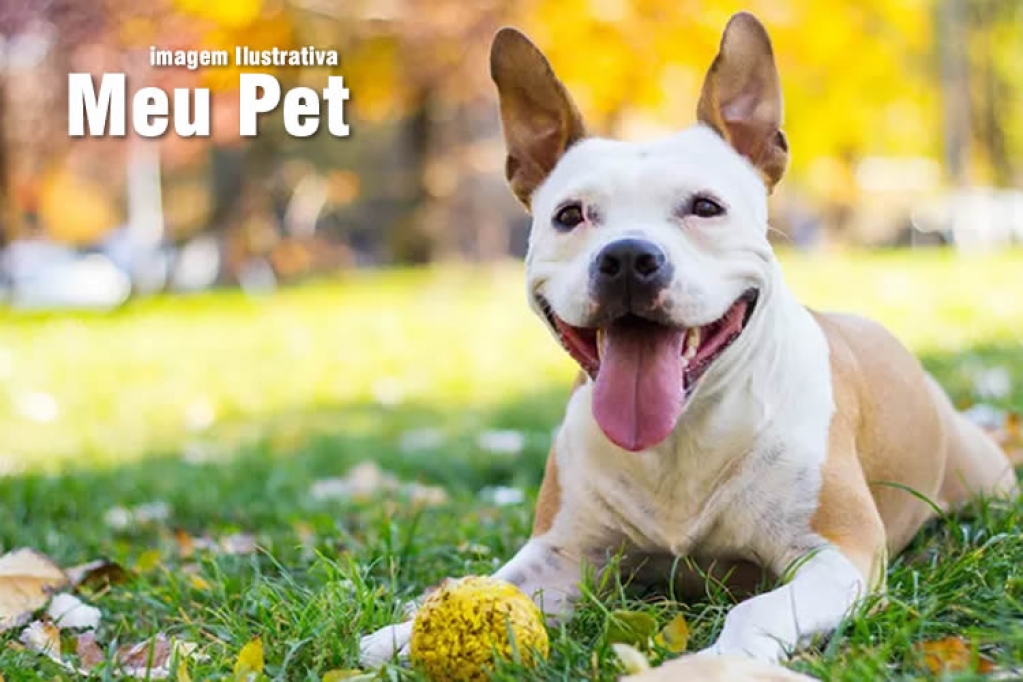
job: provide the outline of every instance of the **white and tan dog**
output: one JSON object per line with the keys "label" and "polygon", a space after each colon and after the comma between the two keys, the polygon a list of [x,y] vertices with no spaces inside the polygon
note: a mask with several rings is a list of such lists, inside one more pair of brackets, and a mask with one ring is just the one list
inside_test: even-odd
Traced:
{"label": "white and tan dog", "polygon": [[[1018,485],[1009,459],[984,433],[961,416],[912,355],[879,325],[857,317],[813,313],[799,304],[785,284],[767,238],[767,198],[788,164],[780,85],[767,32],[752,15],[738,14],[730,21],[705,82],[697,111],[699,124],[667,139],[637,144],[586,137],[580,115],[540,51],[519,32],[505,28],[494,38],[491,59],[508,151],[506,172],[511,188],[534,217],[527,265],[529,297],[537,312],[584,371],[551,452],[537,506],[533,538],[496,574],[536,596],[548,614],[569,615],[585,566],[600,566],[620,551],[622,565],[640,578],[667,581],[678,558],[688,558],[698,574],[789,577],[785,585],[735,605],[709,652],[779,660],[813,636],[834,630],[864,595],[883,586],[887,558],[902,549],[935,511],[921,496],[944,508],[955,508],[976,495],[1016,495]],[[405,648],[412,628],[406,621],[362,640],[363,662],[378,662]]]}

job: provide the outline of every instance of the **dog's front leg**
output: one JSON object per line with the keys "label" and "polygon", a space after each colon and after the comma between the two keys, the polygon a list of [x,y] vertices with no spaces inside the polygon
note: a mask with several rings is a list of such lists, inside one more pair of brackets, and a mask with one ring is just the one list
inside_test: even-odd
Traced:
{"label": "dog's front leg", "polygon": [[705,653],[744,655],[763,660],[776,661],[788,655],[816,635],[833,632],[867,592],[883,587],[887,556],[885,528],[855,457],[852,436],[840,426],[833,425],[828,459],[818,498],[817,509],[807,528],[793,534],[795,547],[824,542],[812,551],[759,547],[759,555],[776,557],[767,567],[779,575],[793,574],[791,580],[782,587],[740,603],[727,614],[723,630],[714,644]]}
{"label": "dog's front leg", "polygon": [[[535,537],[527,542],[494,576],[515,585],[534,599],[548,617],[549,622],[556,622],[570,615],[573,605],[579,594],[579,582],[582,576],[582,569],[580,561],[542,537]],[[413,622],[412,618],[402,623],[386,627],[362,639],[360,643],[360,661],[365,666],[377,666],[392,659],[396,653],[403,658],[407,657]]]}
{"label": "dog's front leg", "polygon": [[860,571],[835,547],[827,546],[808,557],[796,571],[791,581],[781,587],[738,604],[727,614],[722,632],[714,644],[701,654],[733,654],[774,662],[785,657],[814,635],[829,632],[837,628],[843,619],[866,592],[867,583]]}

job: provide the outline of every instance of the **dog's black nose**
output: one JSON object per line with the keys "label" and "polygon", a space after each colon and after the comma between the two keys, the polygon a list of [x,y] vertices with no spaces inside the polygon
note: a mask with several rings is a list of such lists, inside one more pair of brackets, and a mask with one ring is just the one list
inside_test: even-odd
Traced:
{"label": "dog's black nose", "polygon": [[662,250],[652,242],[641,239],[630,238],[615,241],[605,246],[597,255],[594,263],[595,277],[609,281],[620,279],[630,279],[643,285],[657,278],[664,268],[666,257]]}
{"label": "dog's black nose", "polygon": [[595,299],[603,304],[624,308],[623,312],[641,312],[653,303],[652,299],[670,282],[672,273],[664,251],[651,241],[638,238],[626,238],[609,243],[599,251],[591,264],[590,273],[592,291]]}

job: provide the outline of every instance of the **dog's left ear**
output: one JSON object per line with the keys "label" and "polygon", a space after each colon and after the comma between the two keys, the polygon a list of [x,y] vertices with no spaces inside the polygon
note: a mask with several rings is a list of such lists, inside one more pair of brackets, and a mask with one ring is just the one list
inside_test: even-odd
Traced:
{"label": "dog's left ear", "polygon": [[498,31],[493,41],[490,58],[491,76],[499,92],[501,119],[507,149],[506,177],[515,195],[528,211],[533,192],[545,179],[567,149],[586,135],[582,119],[564,86],[555,75],[548,61],[536,46],[522,33],[507,26]]}
{"label": "dog's left ear", "polygon": [[725,29],[719,51],[706,76],[697,110],[698,120],[714,129],[739,153],[748,159],[761,174],[769,193],[783,176],[788,162],[788,143],[781,129],[783,110],[781,89],[770,40],[765,27],[750,13],[739,13],[732,17]]}

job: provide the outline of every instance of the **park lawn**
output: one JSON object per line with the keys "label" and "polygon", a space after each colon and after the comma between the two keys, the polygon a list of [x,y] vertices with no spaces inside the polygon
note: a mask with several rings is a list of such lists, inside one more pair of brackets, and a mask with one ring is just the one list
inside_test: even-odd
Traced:
{"label": "park lawn", "polygon": [[[484,270],[460,267],[358,274],[306,284],[263,299],[227,292],[135,302],[115,314],[56,316],[0,313],[0,549],[33,546],[66,566],[105,556],[137,570],[134,580],[87,596],[104,614],[97,637],[104,646],[165,634],[197,642],[206,659],[190,664],[191,679],[228,679],[241,646],[260,635],[269,678],[317,681],[326,670],[356,667],[357,636],[396,620],[401,602],[449,575],[489,572],[523,543],[552,430],[559,420],[573,367],[526,308],[520,264]],[[785,256],[787,277],[802,298],[815,307],[859,311],[883,321],[917,352],[962,406],[981,401],[1023,411],[1023,253],[964,257],[939,252]],[[916,643],[957,635],[1000,670],[1023,667],[1023,504],[992,503],[935,523],[891,566],[887,604],[853,619],[838,635],[794,659],[793,667],[831,680],[927,676]],[[679,612],[689,620],[692,650],[712,640],[731,600],[713,589],[702,603],[676,603],[664,595],[640,603],[613,584],[595,585],[576,619],[552,633],[553,655],[535,675],[542,679],[615,679],[617,672],[605,635],[611,611],[647,610],[663,623]],[[344,498],[323,482],[368,459],[405,481],[444,488],[446,502],[416,505],[400,490]],[[38,655],[12,646],[17,632],[0,635],[0,671],[7,680],[51,679],[67,674]],[[251,532],[260,546],[257,552],[187,551],[180,535],[222,537]],[[110,524],[111,509],[155,503],[167,511],[148,523]],[[502,485],[525,491],[525,503],[498,506],[484,489]],[[486,437],[522,446],[516,454],[487,445]],[[507,665],[497,679],[526,679],[526,673]],[[396,666],[385,672],[392,678],[416,678]]]}

